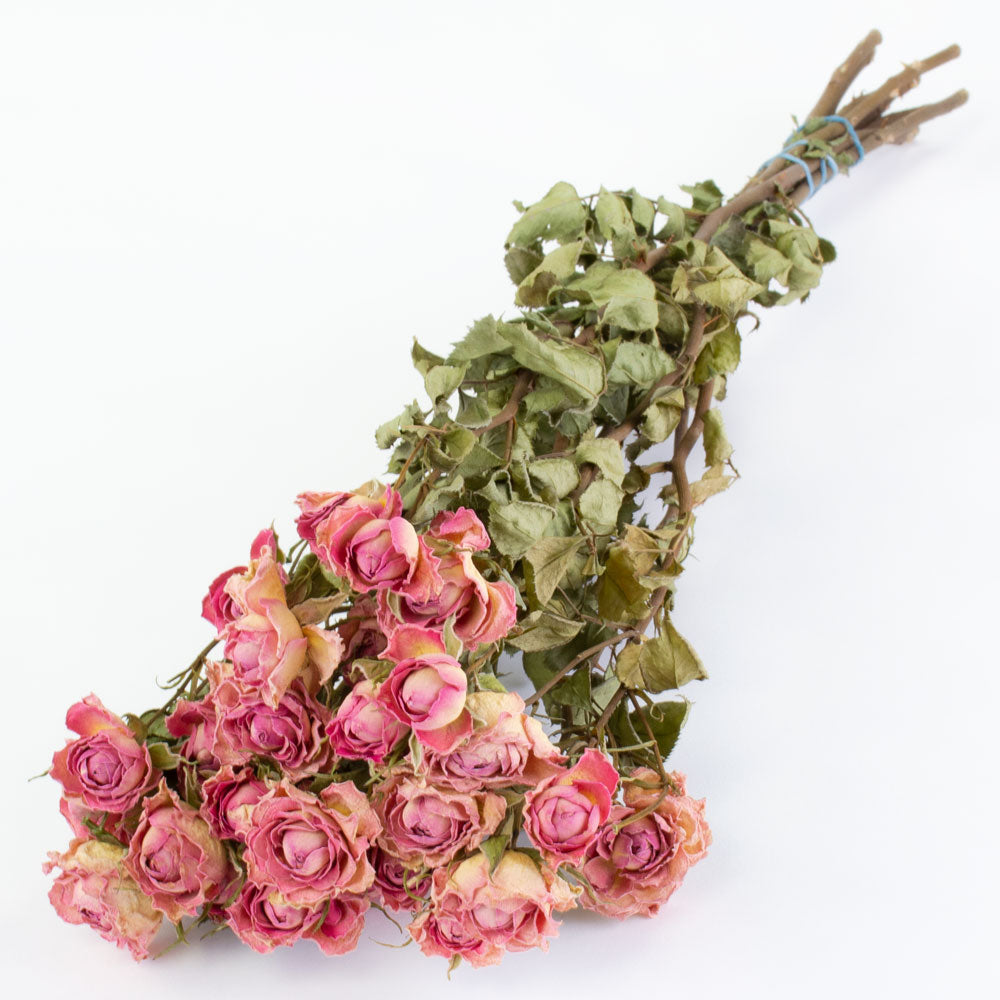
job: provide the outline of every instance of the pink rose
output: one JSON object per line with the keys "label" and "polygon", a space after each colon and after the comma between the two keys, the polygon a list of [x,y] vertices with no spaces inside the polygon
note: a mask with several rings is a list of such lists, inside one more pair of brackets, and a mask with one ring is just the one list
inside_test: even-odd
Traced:
{"label": "pink rose", "polygon": [[427,869],[419,865],[408,865],[399,859],[375,847],[372,856],[372,861],[375,871],[375,876],[371,892],[385,906],[391,909],[415,912],[422,907],[431,889],[431,876]]}
{"label": "pink rose", "polygon": [[165,720],[166,729],[174,736],[185,740],[180,749],[181,755],[188,760],[192,760],[201,766],[213,767],[218,765],[218,760],[215,754],[216,730],[217,718],[214,700],[209,696],[200,701],[194,702],[179,699],[173,711]]}
{"label": "pink rose", "polygon": [[205,903],[213,901],[228,891],[234,875],[225,848],[212,834],[208,824],[161,781],[157,792],[144,800],[142,814],[124,862],[125,868],[157,909],[175,923],[183,916],[194,916]]}
{"label": "pink rose", "polygon": [[553,911],[566,911],[575,905],[577,891],[548,869],[540,869],[531,858],[521,852],[507,851],[490,877],[488,859],[481,852],[450,869],[440,868],[433,873],[432,908],[419,914],[409,927],[410,933],[426,955],[459,956],[475,967],[499,963],[506,951],[521,951],[536,947],[547,950],[549,937],[557,936],[559,926],[552,918]]}
{"label": "pink rose", "polygon": [[301,512],[297,522],[298,534],[308,542],[312,552],[325,567],[340,575],[344,576],[344,567],[340,559],[348,541],[359,528],[373,519],[398,517],[402,512],[401,496],[395,490],[377,483],[368,483],[355,493],[338,492],[332,493],[307,492],[300,495],[297,500]]}
{"label": "pink rose", "polygon": [[245,768],[235,771],[231,765],[225,765],[216,773],[204,781],[201,787],[202,803],[199,812],[209,825],[214,835],[220,839],[244,841],[250,827],[250,816],[254,807],[268,790],[268,786],[262,781],[254,777],[253,769]]}
{"label": "pink rose", "polygon": [[680,884],[688,869],[705,855],[712,838],[704,816],[704,800],[694,800],[685,794],[683,775],[670,775],[677,789],[665,795],[654,812],[630,823],[628,818],[657,800],[659,776],[648,768],[634,770],[631,777],[655,787],[646,790],[633,783],[626,783],[625,805],[613,809],[606,824],[588,850],[582,869],[593,890],[581,896],[581,904],[604,915],[621,919],[636,914],[652,917]]}
{"label": "pink rose", "polygon": [[517,619],[514,590],[509,583],[489,583],[473,562],[473,552],[488,548],[490,541],[483,525],[474,512],[465,507],[453,512],[442,512],[434,520],[428,534],[437,557],[437,584],[421,592],[394,594],[379,592],[379,621],[388,635],[398,627],[398,621],[440,629],[449,618],[453,618],[456,635],[470,648],[497,641],[507,635]]}
{"label": "pink rose", "polygon": [[94,833],[87,823],[92,823],[114,838],[123,843],[129,839],[135,826],[136,818],[136,810],[132,810],[126,816],[88,808],[80,797],[63,795],[60,800],[59,810],[71,827],[76,837],[86,839],[93,837]]}
{"label": "pink rose", "polygon": [[218,715],[215,752],[219,759],[232,764],[243,764],[256,757],[269,759],[278,764],[282,771],[295,781],[314,775],[325,768],[329,762],[329,748],[324,739],[324,728],[329,719],[329,710],[307,694],[301,681],[294,681],[275,706],[259,701],[255,694],[242,691],[232,678],[221,681],[212,693]]}
{"label": "pink rose", "polygon": [[155,785],[159,774],[153,767],[146,747],[140,744],[123,720],[109,712],[92,693],[70,708],[66,717],[66,726],[79,734],[80,738],[71,741],[53,756],[51,774],[63,787],[68,796],[79,799],[89,809],[121,815],[134,807],[146,792]]}
{"label": "pink rose", "polygon": [[310,904],[295,904],[286,899],[276,887],[247,881],[233,904],[225,911],[229,925],[241,940],[259,953],[266,953],[279,946],[289,946],[303,938],[313,939],[327,954],[341,954],[355,947],[364,923],[364,914],[368,904],[362,897],[343,896],[333,901],[325,900]]}
{"label": "pink rose", "polygon": [[470,737],[448,754],[428,752],[424,759],[423,770],[430,782],[468,791],[483,787],[496,788],[518,785],[536,785],[545,778],[561,773],[560,764],[566,759],[549,740],[538,721],[524,713],[524,702],[517,693],[475,692],[467,695],[466,704],[473,718],[475,727]]}
{"label": "pink rose", "polygon": [[449,862],[458,852],[474,850],[485,839],[496,831],[506,812],[506,801],[500,796],[489,791],[466,792],[437,788],[412,775],[397,770],[375,790],[373,797],[375,808],[382,826],[382,832],[378,839],[379,846],[388,853],[412,865],[421,864],[432,868]]}
{"label": "pink rose", "polygon": [[355,659],[376,658],[384,651],[387,641],[384,633],[378,621],[375,601],[370,596],[357,599],[337,628],[344,645],[344,660],[345,664]]}
{"label": "pink rose", "polygon": [[129,950],[137,961],[148,957],[150,944],[160,925],[162,918],[136,884],[123,870],[124,849],[98,840],[73,840],[66,854],[51,852],[43,870],[47,875],[55,868],[61,869],[49,893],[49,899],[61,918],[71,924],[86,924],[100,933],[103,938]]}
{"label": "pink rose", "polygon": [[619,775],[615,769],[597,750],[587,749],[575,765],[561,774],[547,778],[525,794],[524,831],[553,868],[564,862],[575,864],[581,860],[610,814],[613,797],[617,789]]}
{"label": "pink rose", "polygon": [[225,628],[225,655],[233,664],[237,680],[242,686],[260,691],[263,699],[274,707],[296,679],[301,679],[309,692],[313,693],[331,677],[342,656],[342,641],[338,633],[300,624],[287,605],[283,581],[270,549],[265,546],[260,559],[254,562],[246,575],[230,577],[226,584],[227,590],[242,614]]}
{"label": "pink rose", "polygon": [[372,681],[364,680],[355,685],[339,708],[326,730],[333,752],[338,756],[351,759],[363,759],[380,765],[392,749],[409,731],[407,725],[390,714],[377,699]]}
{"label": "pink rose", "polygon": [[265,795],[253,810],[244,859],[250,879],[256,883],[275,885],[286,899],[298,905],[315,903],[325,898],[346,893],[363,894],[372,884],[374,872],[365,852],[380,831],[380,825],[365,796],[351,781],[330,784],[317,796],[301,790],[284,778],[280,783]]}
{"label": "pink rose", "polygon": [[382,657],[398,661],[379,689],[379,701],[395,718],[411,727],[421,742],[440,753],[449,752],[472,732],[471,715],[465,707],[467,680],[461,664],[447,653],[440,635],[430,630],[412,626],[399,627],[392,637]]}
{"label": "pink rose", "polygon": [[[226,592],[225,585],[231,576],[246,574],[247,566],[237,566],[218,575],[211,584],[202,604],[202,617],[215,625],[220,635],[227,625],[239,616],[239,611],[230,594]],[[251,558],[255,560],[259,559],[264,547],[268,546],[272,554],[277,554],[277,542],[273,529],[263,529],[255,538],[251,546]]]}

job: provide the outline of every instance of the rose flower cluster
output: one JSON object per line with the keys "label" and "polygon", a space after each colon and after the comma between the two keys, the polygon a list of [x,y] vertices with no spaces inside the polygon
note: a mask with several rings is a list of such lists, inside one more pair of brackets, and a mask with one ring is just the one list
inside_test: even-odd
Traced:
{"label": "rose flower cluster", "polygon": [[406,912],[411,936],[425,953],[481,965],[497,963],[505,952],[542,947],[558,932],[555,914],[580,905],[614,917],[655,913],[711,843],[701,804],[685,794],[682,777],[639,768],[624,776],[593,746],[569,759],[553,744],[521,698],[478,669],[516,624],[516,593],[489,559],[490,539],[477,514],[466,508],[439,513],[422,534],[403,516],[398,492],[373,486],[356,493],[307,493],[299,497],[299,556],[286,559],[269,529],[254,539],[249,564],[220,573],[203,601],[203,615],[217,629],[216,658],[198,657],[165,708],[120,719],[91,694],[68,710],[67,726],[77,735],[54,755],[50,774],[62,785],[61,810],[76,835],[65,854],[52,853],[46,871],[59,870],[49,897],[65,921],[87,924],[141,960],[162,922],[222,924],[260,953],[307,938],[329,955],[354,949],[370,906]]}

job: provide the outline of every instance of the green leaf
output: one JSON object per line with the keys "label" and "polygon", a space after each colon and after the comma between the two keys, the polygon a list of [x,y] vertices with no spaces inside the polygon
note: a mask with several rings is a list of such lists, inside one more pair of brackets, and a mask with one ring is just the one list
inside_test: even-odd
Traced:
{"label": "green leaf", "polygon": [[651,232],[654,224],[655,208],[652,202],[638,193],[632,188],[626,193],[629,197],[631,208],[631,215],[636,227],[647,234]]}
{"label": "green leaf", "polygon": [[569,706],[584,711],[589,711],[591,704],[590,670],[582,666],[572,672],[553,687],[550,693],[550,699],[557,704]]}
{"label": "green leaf", "polygon": [[[657,702],[651,707],[644,710],[646,720],[657,744],[661,759],[667,759],[677,742],[689,712],[690,702],[684,700]],[[638,712],[633,712],[630,717],[636,733],[644,740],[649,737]]]}
{"label": "green leaf", "polygon": [[737,368],[741,354],[741,337],[734,326],[730,325],[717,332],[700,352],[695,368],[693,382],[700,385],[716,374],[729,374]]}
{"label": "green leaf", "polygon": [[432,367],[425,373],[424,378],[425,388],[430,399],[435,402],[447,398],[461,385],[466,373],[466,365],[456,366],[441,364]]}
{"label": "green leaf", "polygon": [[608,371],[609,384],[620,383],[646,388],[650,387],[675,369],[676,365],[672,357],[658,345],[651,345],[636,341],[624,341],[618,347],[613,362]]}
{"label": "green leaf", "polygon": [[792,263],[783,253],[759,238],[752,238],[747,244],[745,252],[746,259],[754,278],[765,286],[773,279],[777,279],[780,283],[787,286]]}
{"label": "green leaf", "polygon": [[544,537],[535,542],[526,553],[525,557],[532,569],[535,594],[540,604],[547,604],[558,586],[583,542],[582,536],[576,535],[569,537]]}
{"label": "green leaf", "polygon": [[725,474],[725,464],[719,463],[708,468],[701,478],[691,485],[692,506],[698,506],[711,497],[727,489],[737,477]]}
{"label": "green leaf", "polygon": [[651,590],[639,578],[634,564],[625,548],[619,545],[612,545],[609,550],[603,573],[598,584],[598,606],[600,615],[606,620],[625,622],[639,621],[647,612],[647,605]]}
{"label": "green leaf", "polygon": [[617,195],[607,191],[602,186],[595,209],[595,216],[600,234],[606,240],[612,241],[613,251],[616,257],[623,258],[635,257],[637,236],[633,220],[623,199]]}
{"label": "green leaf", "polygon": [[513,247],[507,251],[504,260],[509,276],[515,285],[519,285],[541,262],[543,255],[539,251],[518,247]]}
{"label": "green leaf", "polygon": [[512,349],[515,359],[525,368],[553,379],[571,392],[574,399],[581,401],[596,402],[605,389],[605,373],[602,359],[596,354],[568,340],[541,339],[523,324],[513,324],[501,323],[496,329]]}
{"label": "green leaf", "polygon": [[182,758],[171,749],[166,743],[160,742],[150,742],[147,745],[151,761],[154,767],[162,771],[176,769]]}
{"label": "green leaf", "polygon": [[579,474],[573,462],[565,458],[544,458],[528,462],[528,472],[535,487],[546,501],[550,492],[553,499],[561,499],[571,493],[579,483]]}
{"label": "green leaf", "polygon": [[473,323],[463,340],[456,343],[448,359],[451,364],[474,360],[492,354],[510,353],[509,343],[497,332],[498,321],[492,316],[486,316]]}
{"label": "green leaf", "polygon": [[604,477],[620,487],[625,474],[625,465],[621,447],[618,442],[610,438],[590,438],[580,442],[575,453],[575,458],[578,465],[588,463],[597,466],[601,471]]}
{"label": "green leaf", "polygon": [[570,620],[546,611],[534,611],[520,623],[520,632],[516,635],[507,638],[506,642],[527,653],[537,652],[561,646],[573,639],[583,628],[584,622]]}
{"label": "green leaf", "polygon": [[580,514],[590,530],[599,535],[611,534],[616,530],[619,511],[624,497],[624,491],[612,481],[608,479],[601,479],[590,484],[581,496],[578,503]]}
{"label": "green leaf", "polygon": [[721,412],[716,408],[712,408],[704,415],[704,425],[703,438],[707,466],[715,466],[726,462],[732,455],[733,449],[726,435]]}
{"label": "green leaf", "polygon": [[486,839],[479,845],[480,849],[487,859],[489,864],[489,873],[491,876],[499,864],[501,860],[509,842],[509,835],[505,834],[497,834]]}
{"label": "green leaf", "polygon": [[656,287],[647,275],[631,267],[623,269],[611,262],[599,261],[590,266],[584,273],[570,282],[566,288],[574,293],[580,293],[598,308],[605,307],[603,322],[631,331],[641,331],[655,329],[659,316],[656,300]]}
{"label": "green leaf", "polygon": [[587,221],[587,211],[574,187],[567,182],[559,182],[553,186],[541,200],[527,208],[512,228],[506,240],[506,246],[530,247],[539,240],[557,240],[562,243],[571,241],[582,235]]}
{"label": "green leaf", "polygon": [[568,279],[574,274],[583,244],[580,240],[559,247],[546,255],[539,265],[523,279],[519,286],[514,300],[518,305],[530,307],[542,307],[547,304],[549,292]]}
{"label": "green leaf", "polygon": [[695,211],[702,213],[708,213],[721,206],[723,198],[723,193],[712,180],[706,180],[696,184],[687,186],[681,184],[681,189],[692,196],[692,206]]}
{"label": "green leaf", "polygon": [[413,424],[422,419],[423,413],[417,402],[413,401],[403,411],[400,415],[379,426],[375,433],[376,444],[381,449],[389,449],[401,435],[401,427]]}
{"label": "green leaf", "polygon": [[489,533],[494,545],[501,554],[517,559],[521,557],[543,534],[555,515],[554,510],[549,506],[539,503],[518,500],[507,504],[491,503],[489,509]]}
{"label": "green leaf", "polygon": [[655,400],[644,412],[641,430],[644,436],[654,443],[663,442],[675,430],[679,423],[683,409],[683,390],[677,389],[666,395]]}
{"label": "green leaf", "polygon": [[663,241],[684,237],[686,230],[686,215],[683,207],[660,197],[656,206],[658,212],[665,217],[665,224],[657,234],[657,238]]}
{"label": "green leaf", "polygon": [[618,657],[616,665],[617,676],[626,687],[654,692],[675,689],[691,681],[706,678],[707,674],[699,658],[689,643],[674,627],[668,617],[662,615],[659,622],[660,634],[639,643],[630,643]]}

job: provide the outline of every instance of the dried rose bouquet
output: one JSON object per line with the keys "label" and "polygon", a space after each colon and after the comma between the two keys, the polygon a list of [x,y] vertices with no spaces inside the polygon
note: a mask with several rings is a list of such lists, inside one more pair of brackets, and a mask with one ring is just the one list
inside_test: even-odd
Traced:
{"label": "dried rose bouquet", "polygon": [[[719,409],[753,309],[804,300],[835,254],[799,209],[807,196],[882,144],[907,142],[923,122],[963,104],[966,94],[898,113],[887,109],[925,73],[959,54],[955,47],[906,67],[876,91],[843,101],[880,39],[873,31],[838,68],[815,106],[777,154],[728,202],[710,180],[686,188],[691,206],[608,189],[583,197],[563,182],[520,212],[507,238],[505,262],[516,290],[516,316],[479,319],[446,358],[413,346],[430,407],[412,404],[375,432],[378,446],[391,450],[387,476],[350,492],[301,493],[295,543],[283,548],[273,529],[262,530],[249,546],[247,563],[218,574],[201,605],[214,633],[158,709],[116,716],[91,694],[70,708],[66,722],[74,735],[51,761],[74,840],[45,867],[57,873],[49,896],[58,913],[145,958],[164,917],[184,936],[225,926],[258,952],[310,938],[328,955],[354,949],[371,906],[404,913],[411,937],[425,953],[479,966],[499,962],[505,952],[547,946],[560,913],[581,906],[615,918],[654,915],[712,843],[702,801],[688,795],[683,775],[666,767],[689,709],[678,690],[706,672],[670,614],[699,505],[733,482],[732,451]],[[535,689],[526,700],[512,689],[521,670]]]}

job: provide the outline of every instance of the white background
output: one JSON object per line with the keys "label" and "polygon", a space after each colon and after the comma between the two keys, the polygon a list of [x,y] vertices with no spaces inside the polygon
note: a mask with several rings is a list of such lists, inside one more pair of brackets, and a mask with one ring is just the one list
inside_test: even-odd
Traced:
{"label": "white background", "polygon": [[[5,3],[0,4],[0,260],[3,687],[2,947],[9,995],[136,997],[326,997],[345,989],[372,996],[647,995],[721,998],[997,996],[997,674],[997,279],[995,15],[966,2],[797,4],[545,3]],[[807,304],[769,313],[746,344],[724,411],[743,480],[705,508],[675,614],[711,670],[673,763],[707,802],[716,845],[657,920],[619,923],[574,915],[548,954],[509,955],[501,967],[444,979],[444,962],[376,945],[401,939],[378,915],[355,954],[326,960],[310,942],[262,959],[225,934],[142,966],[50,910],[40,861],[68,840],[52,781],[26,782],[62,743],[64,708],[92,689],[117,711],[139,710],[162,699],[153,682],[184,666],[209,634],[198,607],[208,580],[244,558],[249,539],[272,519],[288,535],[299,490],[349,488],[385,468],[371,431],[421,389],[407,359],[412,336],[441,352],[477,317],[512,305],[501,253],[515,198],[533,201],[557,179],[682,197],[675,186],[712,176],[730,193],[781,144],[791,117],[809,109],[836,63],[874,25],[887,39],[861,84],[876,85],[903,62],[961,41],[964,58],[928,76],[911,101],[936,99],[967,85],[973,101],[904,148],[883,150],[806,206],[841,254]]]}

